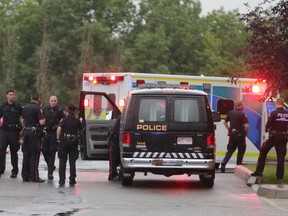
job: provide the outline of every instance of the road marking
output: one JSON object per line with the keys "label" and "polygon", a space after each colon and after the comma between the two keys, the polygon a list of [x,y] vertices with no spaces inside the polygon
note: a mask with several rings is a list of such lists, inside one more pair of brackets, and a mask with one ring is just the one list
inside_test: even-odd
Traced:
{"label": "road marking", "polygon": [[285,212],[288,212],[288,209],[286,209],[277,205],[277,204],[270,199],[263,197],[262,198],[263,200],[270,205],[276,208]]}

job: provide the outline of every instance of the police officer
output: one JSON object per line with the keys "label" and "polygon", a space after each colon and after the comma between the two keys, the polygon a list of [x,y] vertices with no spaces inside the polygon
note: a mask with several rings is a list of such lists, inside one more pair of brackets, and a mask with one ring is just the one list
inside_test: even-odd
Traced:
{"label": "police officer", "polygon": [[[235,106],[235,110],[228,112],[227,116],[223,124],[225,124],[224,125],[228,131],[229,141],[227,147],[227,151],[225,156],[221,164],[221,172],[224,173],[225,171],[225,167],[232,155],[238,147],[237,161],[237,165],[241,165],[243,160],[244,155],[246,150],[246,136],[248,133],[249,126],[247,117],[243,111],[244,107],[244,105],[242,101],[237,101]],[[228,124],[229,121],[229,126]]]}
{"label": "police officer", "polygon": [[43,126],[45,122],[43,112],[40,108],[40,99],[38,93],[35,92],[31,94],[31,103],[27,105],[23,108],[23,127],[24,125],[23,132],[23,137],[22,150],[23,154],[22,175],[23,181],[26,182],[30,181],[33,182],[42,182],[46,181],[40,178],[39,179],[39,174],[38,169],[40,153],[41,143],[41,126]]}
{"label": "police officer", "polygon": [[111,181],[119,181],[120,179],[117,172],[117,167],[119,166],[120,162],[120,155],[119,138],[120,126],[120,122],[121,116],[118,116],[115,123],[112,128],[108,139],[110,155],[109,160],[109,173],[108,180]]}
{"label": "police officer", "polygon": [[19,143],[21,127],[20,118],[22,114],[22,105],[15,101],[15,91],[12,89],[8,89],[6,93],[6,97],[7,101],[0,107],[0,118],[4,117],[0,132],[0,169],[0,177],[4,172],[5,168],[6,150],[8,145],[10,146],[11,162],[13,168],[12,169],[10,177],[12,178],[16,178],[18,173],[18,152],[20,148],[20,143]]}
{"label": "police officer", "polygon": [[58,100],[56,96],[51,96],[49,100],[49,106],[45,107],[43,111],[44,113],[45,120],[45,124],[44,128],[45,134],[42,145],[42,151],[43,155],[48,167],[48,178],[49,180],[53,179],[53,172],[55,169],[55,155],[57,151],[57,146],[56,133],[57,127],[60,121],[63,117],[65,117],[63,110],[59,107],[58,106]]}
{"label": "police officer", "polygon": [[69,155],[70,174],[69,183],[73,187],[76,183],[76,160],[78,159],[79,155],[78,145],[79,143],[80,134],[83,128],[81,121],[75,117],[75,113],[76,107],[72,104],[68,104],[67,109],[68,115],[60,121],[59,125],[57,129],[57,141],[59,145],[58,147],[59,169],[59,185],[62,186],[65,184],[66,175],[66,170],[67,156]]}
{"label": "police officer", "polygon": [[285,158],[287,150],[286,148],[287,142],[287,138],[288,116],[288,111],[284,110],[284,100],[279,97],[276,101],[276,109],[270,115],[266,124],[265,130],[269,133],[269,137],[263,144],[260,149],[260,153],[258,159],[256,170],[251,176],[262,176],[263,171],[265,166],[265,161],[268,153],[272,147],[275,147],[277,156],[277,169],[276,174],[278,181],[278,186],[283,187],[284,166]]}

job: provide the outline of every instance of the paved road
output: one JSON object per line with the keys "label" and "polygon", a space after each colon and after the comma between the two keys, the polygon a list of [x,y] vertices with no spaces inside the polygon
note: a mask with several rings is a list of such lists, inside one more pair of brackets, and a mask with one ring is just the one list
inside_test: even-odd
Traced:
{"label": "paved road", "polygon": [[[7,171],[0,179],[0,214],[5,215],[72,215],[80,216],[87,215],[115,215],[119,216],[124,215],[138,216],[157,215],[173,216],[178,215],[208,215],[219,216],[217,215],[250,216],[258,215],[265,216],[288,216],[288,210],[287,200],[282,199],[266,199],[258,196],[251,188],[246,186],[245,182],[232,173],[217,173],[214,189],[205,189],[201,187],[200,182],[197,176],[188,177],[185,175],[171,177],[167,178],[162,176],[154,175],[143,176],[141,173],[137,173],[132,187],[124,187],[118,182],[107,182],[108,168],[108,161],[84,161],[78,160],[78,175],[77,179],[78,183],[75,187],[70,187],[67,183],[64,188],[58,188],[58,178],[57,174],[52,182],[39,183],[23,183],[20,177],[13,179],[9,179],[10,169],[10,165],[7,165]],[[46,167],[41,158],[40,168],[39,169],[41,178],[47,175]]]}

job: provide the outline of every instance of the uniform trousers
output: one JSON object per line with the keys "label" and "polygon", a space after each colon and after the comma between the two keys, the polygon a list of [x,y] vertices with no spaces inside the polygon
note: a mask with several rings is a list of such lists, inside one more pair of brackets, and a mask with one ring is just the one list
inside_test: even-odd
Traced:
{"label": "uniform trousers", "polygon": [[229,142],[227,146],[227,152],[222,162],[223,165],[225,166],[228,162],[233,154],[236,150],[238,147],[237,161],[237,165],[241,165],[243,160],[244,155],[246,150],[246,145],[245,136],[239,136],[236,134],[231,134],[229,138]]}
{"label": "uniform trousers", "polygon": [[19,138],[20,140],[19,131],[13,130],[5,130],[1,129],[0,132],[0,173],[4,173],[5,169],[6,161],[6,151],[9,144],[11,157],[12,173],[17,175],[18,173],[18,152],[20,148],[20,145]]}
{"label": "uniform trousers", "polygon": [[109,159],[109,177],[112,178],[118,175],[117,170],[117,168],[120,163],[120,153],[119,140],[117,139],[111,139],[109,143],[110,158]]}
{"label": "uniform trousers", "polygon": [[39,136],[38,137],[34,130],[27,130],[27,129],[23,131],[23,141],[22,146],[23,158],[22,171],[22,175],[23,181],[38,181],[39,179],[39,170],[38,172],[39,161],[41,150],[41,140]]}
{"label": "uniform trousers", "polygon": [[262,175],[265,165],[266,158],[268,153],[271,149],[273,147],[275,147],[277,156],[277,168],[276,175],[278,179],[283,179],[284,175],[284,166],[285,158],[287,151],[286,144],[287,146],[287,140],[286,136],[282,135],[274,135],[276,136],[269,137],[263,144],[260,149],[260,152],[255,173]]}
{"label": "uniform trousers", "polygon": [[55,166],[55,157],[57,150],[57,146],[56,131],[47,131],[47,132],[44,138],[43,139],[42,147],[42,151],[44,158],[45,162],[47,163],[48,169],[48,173],[51,174],[52,174],[56,167]]}
{"label": "uniform trousers", "polygon": [[59,181],[60,183],[64,183],[66,178],[66,165],[68,157],[69,157],[70,175],[69,180],[70,178],[70,182],[75,182],[76,174],[76,160],[77,160],[79,156],[78,143],[79,143],[78,140],[73,141],[65,139],[62,139],[58,150],[59,166]]}

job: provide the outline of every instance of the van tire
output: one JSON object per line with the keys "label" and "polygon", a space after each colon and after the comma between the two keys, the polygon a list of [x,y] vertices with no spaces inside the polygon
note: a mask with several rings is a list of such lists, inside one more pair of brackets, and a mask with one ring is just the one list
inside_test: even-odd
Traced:
{"label": "van tire", "polygon": [[208,177],[205,176],[207,175],[199,175],[200,180],[204,188],[213,188],[214,184],[215,174],[215,167],[214,169],[210,171],[208,175],[211,175]]}
{"label": "van tire", "polygon": [[122,176],[122,178],[121,182],[123,186],[131,186],[133,183],[133,177],[126,177]]}
{"label": "van tire", "polygon": [[213,179],[203,178],[205,179],[201,179],[201,182],[204,188],[213,188],[214,184],[214,179]]}

